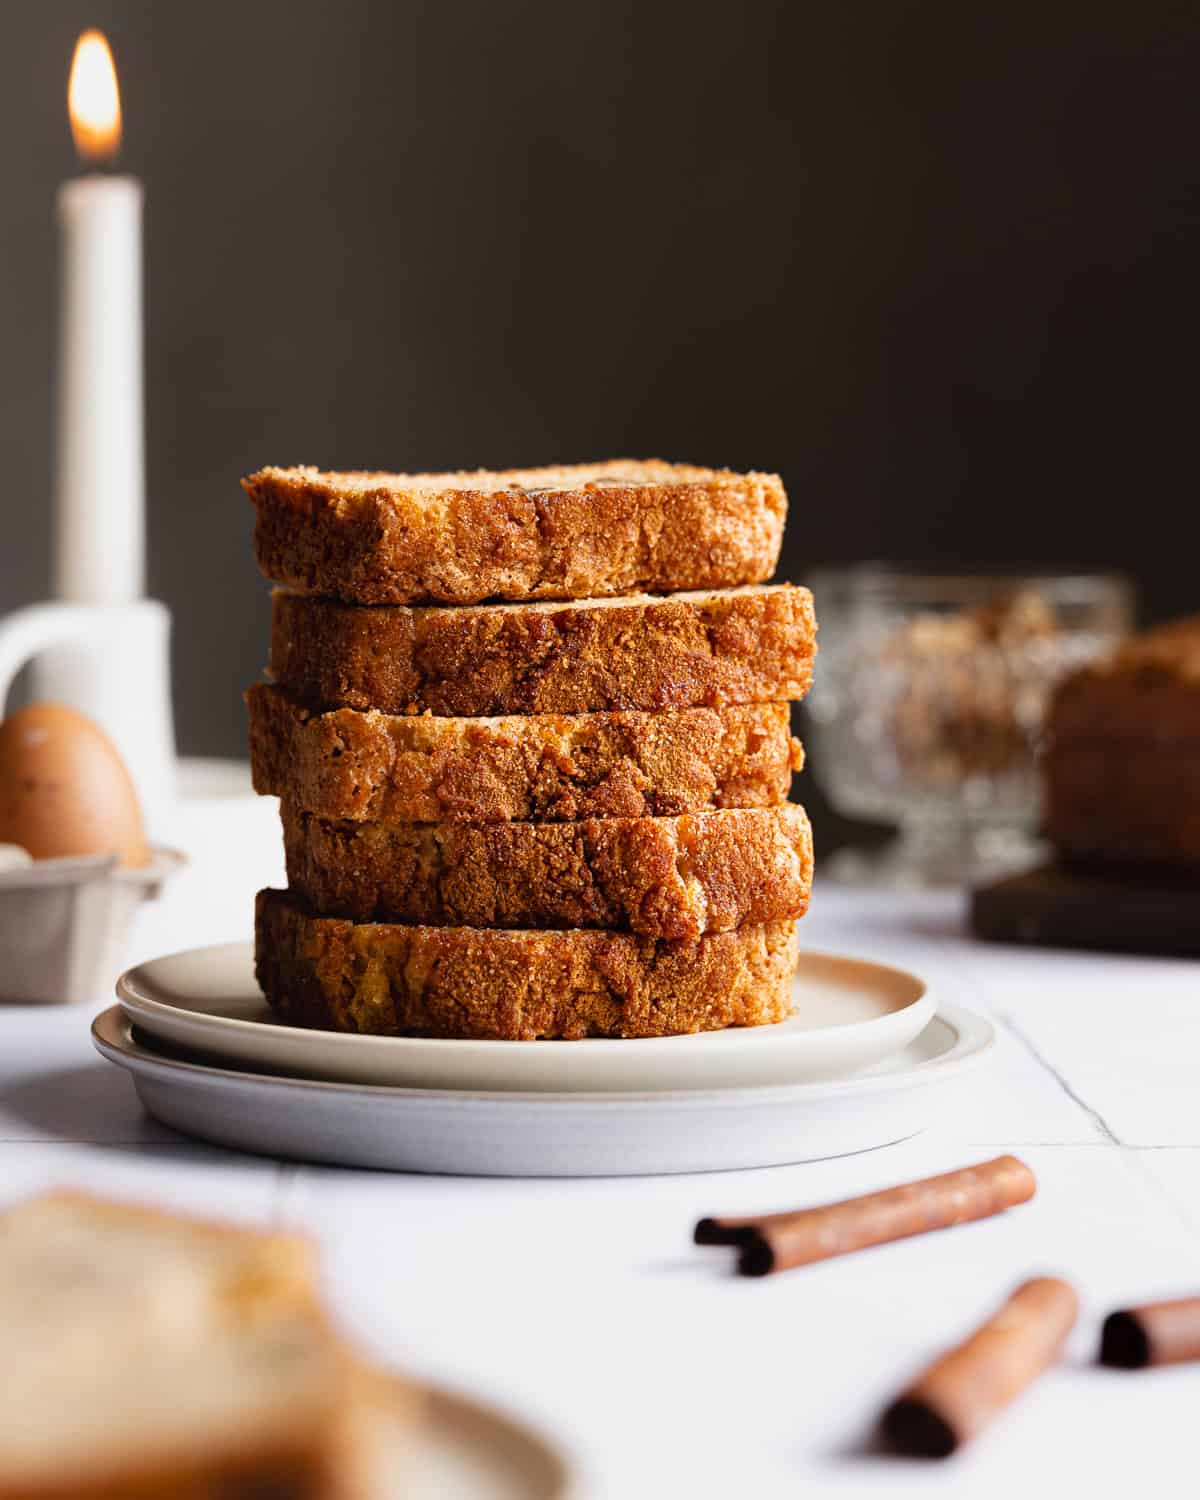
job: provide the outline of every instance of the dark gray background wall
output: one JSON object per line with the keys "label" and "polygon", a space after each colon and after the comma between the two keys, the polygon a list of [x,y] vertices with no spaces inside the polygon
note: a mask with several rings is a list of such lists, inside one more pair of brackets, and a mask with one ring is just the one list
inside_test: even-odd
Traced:
{"label": "dark gray background wall", "polygon": [[877,556],[1122,565],[1138,576],[1151,617],[1200,606],[1195,549],[1194,407],[1200,220],[1196,198],[1198,29],[1193,6],[1115,3],[739,3],[417,0],[232,0],[8,4],[0,44],[0,445],[4,475],[0,609],[43,596],[47,582],[55,284],[54,183],[75,170],[65,118],[65,79],[75,36],[88,23],[105,28],[116,50],[128,126],[123,165],[146,179],[151,590],[175,608],[179,734],[190,752],[238,753],[244,732],[239,694],[264,657],[267,598],[249,557],[249,515],[236,479],[262,462],[412,468],[652,455],[781,470],[793,496],[784,574],[824,561]]}

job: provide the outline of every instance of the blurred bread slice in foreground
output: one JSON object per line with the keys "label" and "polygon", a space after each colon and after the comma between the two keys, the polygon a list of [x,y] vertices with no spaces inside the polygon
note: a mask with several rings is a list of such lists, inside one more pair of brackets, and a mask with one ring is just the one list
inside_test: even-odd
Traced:
{"label": "blurred bread slice in foreground", "polygon": [[365,1370],[335,1335],[319,1300],[313,1249],[299,1236],[224,1226],[62,1191],[24,1202],[0,1215],[0,1500],[288,1500],[384,1500],[385,1441],[400,1387]]}

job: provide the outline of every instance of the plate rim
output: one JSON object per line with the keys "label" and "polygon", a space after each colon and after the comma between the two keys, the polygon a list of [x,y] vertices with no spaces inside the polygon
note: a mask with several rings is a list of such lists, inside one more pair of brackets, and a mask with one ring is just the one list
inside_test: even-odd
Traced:
{"label": "plate rim", "polygon": [[418,1433],[440,1426],[451,1430],[456,1418],[469,1420],[505,1434],[509,1441],[516,1441],[536,1454],[538,1461],[545,1466],[552,1485],[547,1500],[584,1500],[584,1474],[576,1455],[543,1426],[507,1406],[437,1379],[426,1379],[416,1373],[408,1374],[390,1369],[384,1372],[384,1378],[415,1390],[418,1400],[430,1416],[419,1419]]}
{"label": "plate rim", "polygon": [[[114,988],[120,1005],[136,1023],[137,1012],[189,1021],[249,1039],[269,1029],[273,1043],[303,1051],[310,1042],[313,1031],[187,1009],[140,992],[138,974],[152,964],[193,955],[244,952],[253,963],[253,943],[244,940],[179,949],[133,965],[119,975]],[[807,959],[827,964],[853,964],[915,984],[918,990],[911,1000],[880,1016],[809,1028],[802,1034],[820,1041],[831,1041],[863,1027],[875,1027],[893,1020],[924,1003],[934,1002],[930,1021],[940,1009],[929,982],[921,975],[891,963],[823,950],[801,950],[797,972]],[[649,1055],[673,1044],[676,1051],[680,1042],[703,1043],[712,1038],[736,1033],[738,1045],[750,1050],[762,1049],[777,1039],[780,1022],[756,1027],[737,1027],[673,1036],[622,1038],[546,1039],[538,1042],[539,1049],[570,1049],[573,1054],[582,1043],[592,1052],[620,1047],[623,1055]],[[500,1051],[528,1045],[511,1039],[374,1036],[347,1032],[321,1031],[322,1042],[348,1054],[367,1045],[374,1051],[444,1051],[452,1048],[461,1055],[496,1056]]]}
{"label": "plate rim", "polygon": [[940,1078],[969,1069],[987,1057],[995,1046],[995,1029],[990,1019],[961,1005],[944,1004],[926,1025],[945,1025],[955,1033],[956,1040],[944,1055],[918,1063],[904,1071],[851,1078],[722,1088],[621,1091],[536,1091],[421,1088],[306,1078],[268,1072],[257,1072],[160,1055],[135,1037],[133,1020],[119,1003],[98,1012],[89,1028],[94,1047],[106,1060],[130,1073],[140,1072],[166,1079],[222,1079],[229,1087],[250,1092],[279,1088],[314,1090],[327,1095],[360,1095],[403,1103],[452,1101],[462,1107],[492,1108],[498,1103],[555,1110],[566,1108],[609,1109],[666,1102],[686,1108],[710,1108],[714,1105],[752,1107],[801,1098],[839,1097],[919,1087],[934,1074]]}

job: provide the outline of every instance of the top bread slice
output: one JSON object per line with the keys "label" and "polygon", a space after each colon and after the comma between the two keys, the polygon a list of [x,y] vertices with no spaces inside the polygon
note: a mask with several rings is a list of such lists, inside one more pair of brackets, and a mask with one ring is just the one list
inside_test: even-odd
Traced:
{"label": "top bread slice", "polygon": [[353,1364],[328,1326],[317,1295],[314,1259],[307,1242],[296,1236],[216,1225],[72,1192],[58,1192],[25,1202],[0,1215],[0,1389],[0,1498],[18,1500],[201,1500],[208,1496],[272,1495],[273,1500],[349,1500],[378,1492],[368,1424],[358,1398],[371,1383]]}
{"label": "top bread slice", "polygon": [[362,604],[477,603],[486,600],[580,599],[631,593],[713,589],[762,582],[775,570],[786,512],[786,494],[778,475],[714,470],[653,460],[622,460],[588,465],[436,474],[332,473],[309,467],[262,469],[242,482],[257,512],[255,543],[257,561],[265,576],[293,590]]}

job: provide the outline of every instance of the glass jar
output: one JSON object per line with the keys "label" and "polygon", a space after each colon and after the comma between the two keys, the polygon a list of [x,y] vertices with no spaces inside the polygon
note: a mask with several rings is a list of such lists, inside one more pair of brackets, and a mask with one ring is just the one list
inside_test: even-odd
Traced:
{"label": "glass jar", "polygon": [[900,838],[882,857],[835,862],[833,873],[908,883],[958,882],[1013,865],[1031,856],[1039,809],[1038,757],[1050,693],[1062,675],[1117,644],[1132,626],[1132,587],[1113,574],[977,573],[899,564],[870,563],[820,571],[807,580],[815,596],[821,643],[816,682],[807,704],[812,771],[841,813],[899,825]]}

